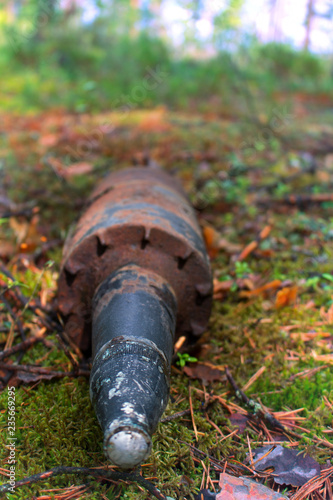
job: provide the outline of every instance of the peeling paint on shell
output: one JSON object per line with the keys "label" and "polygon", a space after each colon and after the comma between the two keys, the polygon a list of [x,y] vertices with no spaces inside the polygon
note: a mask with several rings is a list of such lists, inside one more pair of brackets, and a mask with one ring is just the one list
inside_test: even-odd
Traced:
{"label": "peeling paint on shell", "polygon": [[90,381],[90,396],[104,434],[104,449],[107,456],[117,465],[124,468],[135,466],[150,453],[151,439],[168,401],[171,359],[175,340],[182,335],[192,344],[204,331],[210,314],[212,298],[212,281],[209,261],[199,226],[195,214],[178,182],[163,171],[146,168],[136,168],[113,173],[98,186],[92,195],[74,233],[66,241],[59,282],[58,305],[63,316],[67,335],[87,355],[92,352],[93,362]]}
{"label": "peeling paint on shell", "polygon": [[161,170],[138,167],[115,172],[106,177],[95,190],[88,202],[86,211],[81,218],[74,233],[66,242],[59,283],[58,303],[60,311],[63,315],[67,335],[85,352],[89,352],[91,345],[92,299],[98,285],[112,272],[130,263],[155,272],[168,281],[176,294],[178,306],[176,337],[185,335],[192,341],[204,332],[210,314],[212,297],[212,285],[210,268],[201,233],[194,212],[177,180]]}

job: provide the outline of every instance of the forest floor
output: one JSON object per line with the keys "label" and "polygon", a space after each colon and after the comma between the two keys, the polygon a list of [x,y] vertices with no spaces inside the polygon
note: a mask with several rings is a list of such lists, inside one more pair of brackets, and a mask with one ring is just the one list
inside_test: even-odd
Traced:
{"label": "forest floor", "polygon": [[[105,468],[107,464],[102,452],[102,435],[89,401],[87,366],[77,352],[60,341],[61,325],[54,306],[63,244],[70,225],[76,221],[92,188],[105,173],[151,159],[179,177],[197,210],[212,263],[214,278],[214,303],[210,322],[201,344],[190,355],[199,361],[191,363],[183,353],[172,368],[171,398],[164,417],[174,417],[161,422],[154,437],[152,453],[141,474],[171,498],[190,498],[202,491],[198,499],[214,498],[201,490],[219,491],[218,480],[222,472],[256,479],[294,500],[331,498],[333,428],[333,102],[296,95],[272,104],[269,112],[259,112],[257,117],[228,113],[200,114],[170,111],[162,106],[153,110],[96,114],[70,114],[63,109],[27,116],[2,115],[0,142],[0,254],[1,260],[0,339],[1,349],[9,349],[26,339],[33,339],[28,350],[26,342],[18,353],[0,359],[3,390],[0,396],[1,427],[0,470],[3,484],[9,479],[9,393],[6,386],[15,386],[16,481],[58,466]],[[6,493],[9,499],[39,498],[44,499],[152,498],[140,484],[104,481],[85,475],[62,475]],[[273,464],[266,473],[254,473],[254,449],[278,443],[316,461],[323,470],[311,494],[311,482],[301,491],[293,476],[274,481]],[[230,382],[236,383],[257,406],[252,405]],[[301,462],[295,464],[301,470],[306,478],[306,466]],[[11,363],[25,365],[14,370]]]}

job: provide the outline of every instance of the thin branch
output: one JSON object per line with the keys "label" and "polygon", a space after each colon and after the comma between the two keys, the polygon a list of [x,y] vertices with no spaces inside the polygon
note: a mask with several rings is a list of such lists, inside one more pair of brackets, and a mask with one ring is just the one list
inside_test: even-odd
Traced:
{"label": "thin branch", "polygon": [[162,423],[168,422],[184,416],[187,415],[188,415],[192,412],[191,411],[190,409],[187,409],[166,417],[163,418],[159,421]]}
{"label": "thin branch", "polygon": [[79,371],[79,365],[78,363],[71,352],[69,350],[61,336],[58,334],[57,333],[57,338],[61,347],[66,355],[70,362],[73,367],[73,371],[77,374]]}
{"label": "thin branch", "polygon": [[20,335],[23,341],[25,341],[26,337],[22,323],[17,315],[16,315],[11,306],[5,297],[2,297],[1,300],[12,319],[13,321],[13,327],[14,329],[16,324],[17,325]]}
{"label": "thin branch", "polygon": [[12,347],[1,352],[0,353],[0,361],[16,353],[21,351],[25,351],[34,344],[39,341],[43,341],[43,339],[38,337],[30,337],[22,342],[17,344]]}
{"label": "thin branch", "polygon": [[[303,436],[291,430],[286,427],[280,422],[271,414],[269,412],[265,411],[261,404],[247,397],[243,391],[239,388],[227,367],[225,370],[228,379],[234,390],[236,397],[246,405],[254,416],[257,416],[268,423],[272,428],[277,428],[287,435],[301,440]],[[329,448],[329,449],[333,449],[333,445],[328,441],[321,439],[316,436],[313,436],[312,439],[317,443]]]}
{"label": "thin branch", "polygon": [[49,369],[41,367],[29,365],[21,365],[2,363],[0,361],[0,369],[18,372],[18,371],[43,375],[48,375],[53,377],[62,378],[68,376],[68,377],[85,376],[90,376],[90,370],[79,369],[77,372],[73,371],[69,372],[57,371],[50,371]]}
{"label": "thin branch", "polygon": [[65,467],[60,466],[41,473],[36,474],[18,481],[16,481],[14,487],[9,483],[0,486],[0,493],[10,492],[18,488],[38,482],[42,480],[48,480],[52,477],[65,474],[84,475],[89,475],[101,480],[120,481],[125,481],[136,482],[142,486],[152,495],[159,500],[167,500],[165,496],[151,483],[138,474],[132,473],[104,470],[76,467]]}

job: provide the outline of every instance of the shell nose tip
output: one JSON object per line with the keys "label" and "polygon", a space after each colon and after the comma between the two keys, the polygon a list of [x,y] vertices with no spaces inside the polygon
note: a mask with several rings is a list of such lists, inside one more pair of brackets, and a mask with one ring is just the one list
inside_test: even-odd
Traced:
{"label": "shell nose tip", "polygon": [[105,453],[112,463],[123,469],[130,469],[139,465],[149,456],[151,449],[151,438],[145,433],[135,430],[127,429],[129,430],[121,430],[113,434],[106,440],[105,447]]}

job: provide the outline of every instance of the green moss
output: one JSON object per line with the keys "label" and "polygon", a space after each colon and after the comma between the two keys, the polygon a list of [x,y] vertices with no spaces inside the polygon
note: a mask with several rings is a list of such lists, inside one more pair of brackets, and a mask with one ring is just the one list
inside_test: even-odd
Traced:
{"label": "green moss", "polygon": [[[323,274],[332,274],[332,209],[311,205],[311,211],[275,204],[262,207],[253,194],[259,187],[264,197],[281,198],[283,188],[274,193],[274,186],[287,183],[290,192],[306,192],[310,182],[324,191],[326,180],[298,175],[289,183],[291,161],[302,162],[295,146],[296,136],[290,146],[277,135],[249,160],[240,145],[246,132],[255,137],[261,132],[251,125],[251,132],[240,122],[174,113],[168,115],[169,130],[145,134],[136,128],[143,116],[137,113],[123,121],[113,137],[99,144],[99,153],[88,160],[100,167],[89,176],[62,182],[42,158],[29,131],[21,130],[17,139],[19,147],[7,155],[9,194],[18,203],[38,197],[42,225],[49,238],[64,238],[69,225],[79,214],[78,200],[84,200],[94,182],[113,165],[125,166],[135,152],[150,149],[166,167],[174,166],[195,200],[202,192],[208,196],[208,204],[200,218],[205,225],[209,221],[228,241],[244,246],[255,239],[266,224],[272,224],[272,232],[247,259],[245,265],[235,267],[235,256],[221,250],[212,264],[217,277],[229,276],[233,279],[249,279],[254,289],[277,278],[298,286],[297,302],[280,310],[275,307],[276,291],[247,300],[240,297],[238,285],[221,301],[215,301],[208,329],[208,352],[195,354],[201,361],[228,366],[240,388],[264,365],[265,370],[246,393],[255,401],[260,401],[273,411],[285,411],[303,408],[301,426],[311,432],[297,430],[301,436],[298,447],[307,451],[323,464],[330,456],[329,450],[315,441],[314,436],[332,442],[332,435],[323,431],[332,429],[332,415],[324,399],[333,400],[332,364],[304,378],[296,377],[300,372],[322,366],[325,362],[314,359],[314,354],[330,354],[330,338],[305,340],[296,332],[323,331],[333,334],[333,325],[322,323],[321,306],[326,311],[332,302],[333,288]],[[35,387],[25,386],[16,390],[17,479],[60,465],[96,467],[107,465],[102,450],[102,435],[90,404],[88,393],[88,380],[81,378],[40,382]],[[243,461],[248,449],[247,434],[251,442],[258,442],[258,434],[249,427],[243,435],[230,435],[234,428],[230,423],[228,411],[215,399],[205,409],[201,383],[191,379],[191,394],[198,437],[197,441],[190,415],[160,424],[153,438],[153,451],[148,464],[141,470],[165,493],[174,498],[188,497],[200,487],[203,472],[202,459],[207,468],[209,462],[205,455],[197,458],[190,445],[218,460],[226,459]],[[43,489],[90,483],[90,489],[85,498],[92,500],[102,497],[134,500],[150,498],[136,485],[108,485],[82,477],[63,476],[20,490],[9,498],[20,500],[36,495]],[[56,336],[52,334],[47,338],[55,345],[52,350],[39,343],[33,346],[23,358],[25,364],[39,363],[57,370],[71,370],[71,364],[58,344]],[[171,399],[165,415],[189,409],[189,378],[173,370],[171,381]],[[55,291],[62,250],[58,245],[46,257],[55,261],[55,267],[45,271],[36,291]],[[0,443],[2,467],[6,468],[7,452],[7,391],[0,396],[1,426]],[[29,298],[41,274],[22,265],[13,269],[16,279],[28,285],[24,292]],[[221,395],[241,406],[224,378],[205,387],[207,394]],[[284,128],[285,134],[297,133],[303,138],[306,122],[294,119],[292,126]],[[197,162],[210,150],[218,152],[216,160],[199,168]],[[61,146],[53,153],[66,165],[71,162],[66,147]],[[105,116],[87,118],[87,127],[96,130],[96,124],[105,122]],[[84,127],[69,116],[68,124],[79,137]],[[25,324],[34,329],[35,316],[27,310],[22,318]],[[34,194],[36,174],[37,164],[40,196]],[[0,145],[8,150],[9,144],[2,135]],[[14,239],[15,235],[7,226],[6,237]],[[10,321],[6,315],[3,325],[10,328]],[[218,427],[225,438],[209,422],[206,417]],[[0,340],[5,343],[5,333],[0,333]],[[20,163],[23,152],[25,169]],[[227,189],[232,200],[226,201]],[[307,279],[318,277],[312,284]],[[130,137],[131,151],[127,151]]]}

